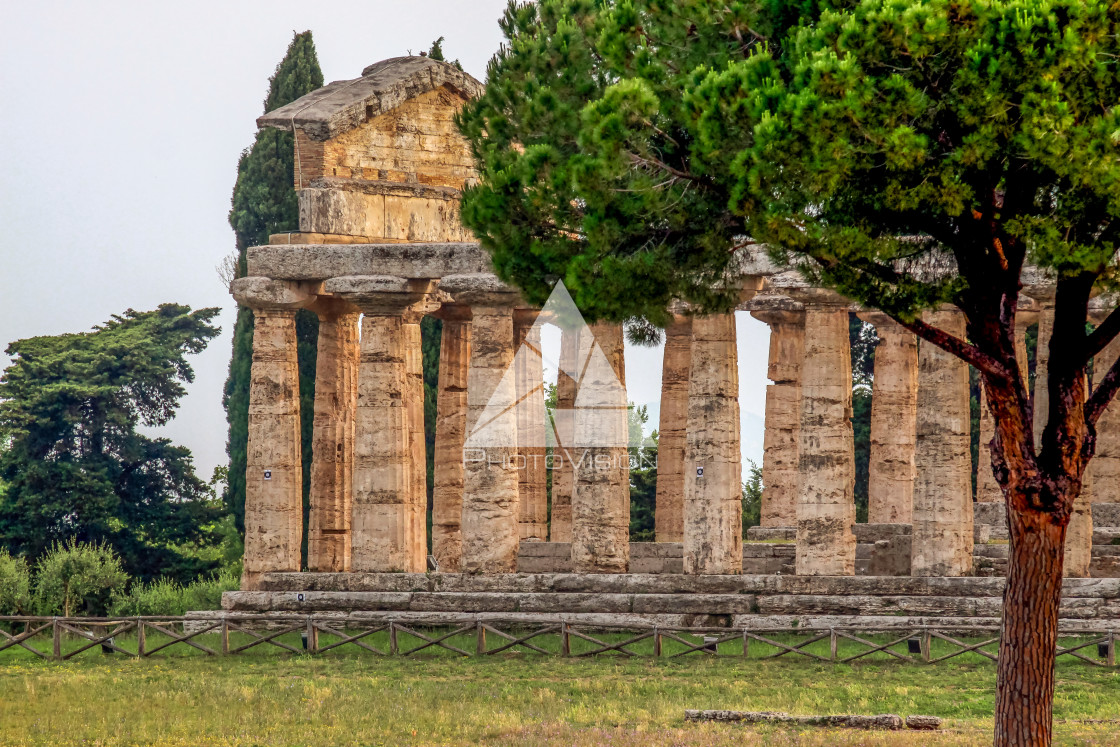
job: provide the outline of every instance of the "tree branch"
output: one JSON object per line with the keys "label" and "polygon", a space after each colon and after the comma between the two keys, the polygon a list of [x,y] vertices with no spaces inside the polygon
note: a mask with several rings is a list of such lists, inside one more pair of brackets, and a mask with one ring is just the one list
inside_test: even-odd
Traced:
{"label": "tree branch", "polygon": [[1087,336],[1084,349],[1084,357],[1082,363],[1086,363],[1101,352],[1120,332],[1120,307],[1113,310],[1105,320],[1091,333]]}
{"label": "tree branch", "polygon": [[981,351],[975,346],[921,320],[907,321],[888,312],[884,312],[898,323],[922,339],[936,345],[951,354],[968,363],[979,370],[992,376],[1010,381],[1011,377],[1006,367],[995,358]]}
{"label": "tree branch", "polygon": [[[1084,415],[1086,420],[1095,426],[1104,411],[1114,398],[1120,386],[1120,360],[1117,360],[1112,366],[1100,383],[1095,389],[1085,405]],[[1118,313],[1113,312],[1110,319]]]}

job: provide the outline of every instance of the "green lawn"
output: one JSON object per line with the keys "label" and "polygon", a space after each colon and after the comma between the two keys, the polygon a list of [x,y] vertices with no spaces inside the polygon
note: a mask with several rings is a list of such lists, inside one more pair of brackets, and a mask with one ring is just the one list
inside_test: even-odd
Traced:
{"label": "green lawn", "polygon": [[[959,659],[932,666],[878,660],[847,665],[777,659],[570,659],[521,653],[466,659],[447,654],[384,658],[352,649],[315,657],[270,653],[260,648],[233,657],[174,656],[141,660],[90,652],[71,662],[54,663],[7,652],[0,654],[0,745],[254,745],[314,747],[332,745],[616,745],[620,746],[782,744],[982,744],[989,741],[995,670],[991,662]],[[1058,741],[1070,744],[1120,744],[1120,723],[1086,723],[1092,720],[1120,719],[1120,680],[1116,671],[1065,660],[1059,666],[1056,712]],[[724,708],[802,713],[870,713],[929,714],[946,718],[946,729],[940,734],[847,732],[685,724],[684,708]]]}

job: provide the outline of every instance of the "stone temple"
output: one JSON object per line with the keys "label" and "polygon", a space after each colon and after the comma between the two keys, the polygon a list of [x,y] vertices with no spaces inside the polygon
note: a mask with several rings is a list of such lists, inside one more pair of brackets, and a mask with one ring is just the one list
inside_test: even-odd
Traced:
{"label": "stone temple", "polygon": [[[255,311],[245,518],[246,527],[243,588],[224,597],[227,614],[322,612],[444,620],[458,615],[748,625],[753,621],[831,621],[885,615],[923,621],[998,618],[1008,546],[1003,502],[982,449],[976,470],[972,467],[968,366],[891,322],[758,257],[742,263],[740,308],[770,326],[762,523],[742,538],[737,353],[734,315],[689,316],[685,307],[665,332],[655,543],[629,543],[629,483],[625,458],[545,464],[544,449],[516,436],[545,429],[540,356],[513,365],[521,345],[540,346],[538,314],[492,273],[487,255],[458,220],[460,191],[475,178],[471,157],[453,122],[456,111],[483,86],[453,66],[422,57],[402,57],[371,65],[357,78],[330,84],[257,120],[259,125],[294,131],[300,229],[248,250],[248,275],[232,282],[233,297]],[[1120,415],[1107,413],[1091,480],[1070,530],[1065,590],[1061,615],[1086,621],[1120,618],[1120,548],[1110,544],[1120,533]],[[869,523],[856,523],[849,320],[853,311],[877,331],[870,452]],[[302,475],[295,316],[298,309],[313,310],[320,318],[306,571],[302,557]],[[425,314],[442,320],[430,547],[420,323]],[[464,458],[466,440],[500,386],[531,405],[480,460]],[[1027,288],[1019,335],[1024,353],[1028,325],[1038,324],[1037,382],[1045,382],[1053,290],[1042,281]],[[622,327],[598,322],[589,329],[618,380],[625,382]],[[963,335],[963,317],[955,310],[936,310],[929,321]],[[561,374],[557,406],[572,406],[583,383]],[[560,362],[575,360],[590,340],[564,332]],[[600,419],[605,429],[626,428],[625,401]],[[981,407],[980,443],[989,441],[993,425]],[[1115,360],[1120,342],[1102,355]]]}

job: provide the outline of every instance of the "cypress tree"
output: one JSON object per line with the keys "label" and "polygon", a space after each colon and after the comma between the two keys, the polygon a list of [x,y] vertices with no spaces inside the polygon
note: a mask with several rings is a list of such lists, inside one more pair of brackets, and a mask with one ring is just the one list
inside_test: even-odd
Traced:
{"label": "cypress tree", "polygon": [[[247,272],[247,247],[267,244],[271,233],[298,229],[298,206],[294,183],[294,138],[292,133],[273,129],[264,129],[257,134],[253,145],[241,154],[229,218],[236,235],[239,276]],[[249,308],[240,307],[233,339],[233,354],[225,389],[224,400],[229,428],[227,447],[230,463],[226,502],[240,529],[244,529],[245,474],[248,428],[248,412],[253,330],[253,315]],[[322,86],[324,82],[310,31],[295,34],[285,56],[272,75],[263,107],[265,113],[285,105]],[[308,503],[312,424],[318,321],[313,312],[300,311],[297,317],[297,330],[302,428],[305,515]]]}

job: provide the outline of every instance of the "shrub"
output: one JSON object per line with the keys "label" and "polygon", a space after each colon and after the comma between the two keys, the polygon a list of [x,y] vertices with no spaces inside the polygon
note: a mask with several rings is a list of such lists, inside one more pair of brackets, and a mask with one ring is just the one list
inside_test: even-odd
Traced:
{"label": "shrub", "polygon": [[20,557],[10,555],[6,549],[0,547],[0,615],[25,615],[31,613],[31,586],[30,571],[27,561]]}
{"label": "shrub", "polygon": [[127,591],[114,593],[110,609],[112,615],[129,616],[140,615],[163,616],[180,616],[191,610],[220,609],[221,592],[239,589],[239,577],[233,570],[227,569],[207,578],[201,579],[184,586],[170,579],[158,579],[149,583],[135,582]]}
{"label": "shrub", "polygon": [[37,562],[35,581],[36,600],[41,614],[70,616],[75,615],[102,615],[106,613],[113,592],[124,588],[129,578],[122,567],[121,560],[109,545],[78,542],[72,539],[65,543],[57,543]]}

